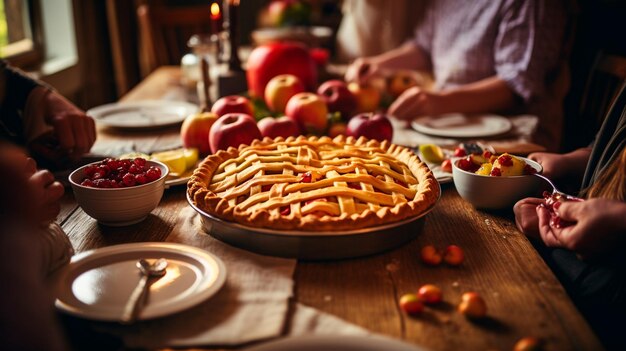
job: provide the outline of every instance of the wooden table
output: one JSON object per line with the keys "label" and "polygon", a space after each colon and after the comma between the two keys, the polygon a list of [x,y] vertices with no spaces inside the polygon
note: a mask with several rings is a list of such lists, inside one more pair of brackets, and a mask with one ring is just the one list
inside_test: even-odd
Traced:
{"label": "wooden table", "polygon": [[[452,184],[444,184],[441,198],[435,208],[427,217],[424,229],[414,241],[393,251],[362,258],[325,262],[298,262],[295,274],[295,300],[375,332],[437,350],[510,350],[518,339],[529,335],[545,339],[547,350],[597,350],[603,347],[570,300],[563,288],[524,235],[515,228],[511,212],[489,213],[477,210],[460,198]],[[60,220],[78,252],[119,243],[166,240],[177,220],[179,211],[187,206],[184,186],[167,190],[160,204],[150,217],[139,225],[119,228],[100,226],[77,206],[70,194],[66,195]],[[416,317],[409,317],[398,308],[398,300],[401,295],[414,292],[425,283],[435,284],[442,288],[445,302]],[[176,82],[180,73],[177,68],[165,67],[156,71],[121,100],[158,99]],[[466,258],[461,267],[427,267],[418,259],[420,248],[428,244],[444,247],[454,243],[465,250]],[[131,137],[137,142],[154,146],[169,145],[180,137],[176,128],[129,134],[107,130],[100,130],[99,140],[118,140]],[[488,304],[488,318],[478,321],[470,321],[455,311],[461,295],[467,291],[478,291]]]}

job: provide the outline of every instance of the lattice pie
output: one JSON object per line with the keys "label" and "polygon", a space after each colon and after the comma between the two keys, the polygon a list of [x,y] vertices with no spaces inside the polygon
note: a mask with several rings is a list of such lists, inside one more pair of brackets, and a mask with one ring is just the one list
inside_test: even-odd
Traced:
{"label": "lattice pie", "polygon": [[390,223],[418,215],[432,207],[439,197],[440,188],[431,171],[410,149],[385,142],[340,136],[333,139],[326,137],[309,137],[266,139],[238,149],[232,148],[207,157],[194,172],[188,184],[188,194],[194,205],[212,216],[250,226],[277,229],[312,230],[343,230],[361,228]]}

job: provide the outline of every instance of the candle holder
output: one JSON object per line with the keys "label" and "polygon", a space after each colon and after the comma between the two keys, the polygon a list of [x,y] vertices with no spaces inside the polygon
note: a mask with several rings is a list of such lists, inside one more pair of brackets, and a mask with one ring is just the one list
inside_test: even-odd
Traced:
{"label": "candle holder", "polygon": [[224,29],[219,38],[221,53],[221,62],[226,63],[227,67],[226,71],[221,72],[218,78],[218,93],[220,97],[224,96],[244,93],[247,89],[247,83],[246,76],[239,58],[238,52],[239,46],[238,41],[239,37],[238,28],[239,6],[239,0],[226,0],[223,8],[225,13],[224,18],[229,19],[223,23]]}

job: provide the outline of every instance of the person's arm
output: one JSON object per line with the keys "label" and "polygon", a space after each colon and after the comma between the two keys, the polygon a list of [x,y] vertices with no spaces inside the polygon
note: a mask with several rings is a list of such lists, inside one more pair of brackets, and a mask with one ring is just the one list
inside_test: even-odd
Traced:
{"label": "person's arm", "polygon": [[513,107],[516,102],[516,96],[507,83],[496,75],[476,82],[439,92],[429,92],[417,87],[408,89],[393,102],[389,109],[389,114],[399,119],[410,120],[423,115],[436,115],[453,112],[468,113],[477,113],[489,111],[500,111]]}
{"label": "person's arm", "polygon": [[397,70],[428,70],[430,67],[430,61],[427,55],[417,46],[413,42],[408,42],[397,48],[376,56],[362,58],[356,59],[346,72],[345,79],[348,81],[355,81],[361,83],[365,82],[372,77],[387,72]]}
{"label": "person's arm", "polygon": [[22,117],[27,104],[28,97],[33,90],[41,85],[39,82],[29,77],[21,71],[9,66],[7,62],[0,60],[0,134],[3,138],[19,144],[25,144],[27,139],[24,133],[24,123]]}

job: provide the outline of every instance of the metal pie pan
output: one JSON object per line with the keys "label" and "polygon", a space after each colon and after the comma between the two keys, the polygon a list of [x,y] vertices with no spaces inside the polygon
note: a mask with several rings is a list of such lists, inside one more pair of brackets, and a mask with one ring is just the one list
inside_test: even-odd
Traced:
{"label": "metal pie pan", "polygon": [[188,202],[202,217],[203,228],[206,233],[221,241],[242,249],[265,255],[306,260],[330,260],[351,258],[365,256],[384,252],[400,246],[410,241],[422,232],[426,216],[434,207],[436,202],[427,210],[419,215],[400,221],[379,226],[345,231],[314,231],[276,230],[246,226],[217,218],[197,208],[187,195]]}

